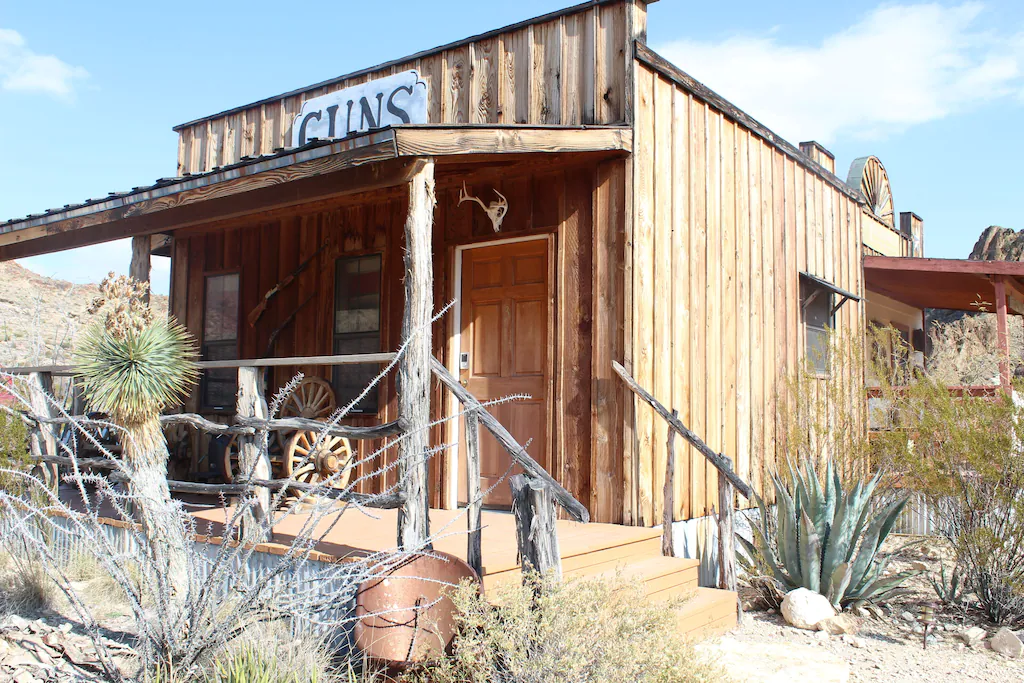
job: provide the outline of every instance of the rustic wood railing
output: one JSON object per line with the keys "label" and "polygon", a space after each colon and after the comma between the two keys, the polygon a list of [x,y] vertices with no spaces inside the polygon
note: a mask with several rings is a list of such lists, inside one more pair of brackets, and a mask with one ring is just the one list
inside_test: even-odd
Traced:
{"label": "rustic wood railing", "polygon": [[649,405],[669,425],[668,454],[666,475],[662,546],[664,554],[671,555],[675,553],[672,538],[674,495],[670,477],[674,477],[675,459],[674,442],[676,433],[686,440],[718,470],[718,509],[717,514],[718,530],[719,571],[718,582],[719,588],[736,591],[737,583],[735,560],[735,514],[734,489],[748,499],[752,496],[752,488],[733,471],[731,458],[716,452],[681,422],[675,411],[670,411],[638,383],[620,363],[612,361],[613,369],[633,393]]}
{"label": "rustic wood railing", "polygon": [[[560,571],[554,504],[560,504],[572,518],[585,523],[590,520],[588,509],[552,477],[484,406],[438,361],[431,356],[430,370],[445,388],[455,396],[464,414],[467,468],[467,562],[482,576],[482,493],[480,487],[480,427],[488,430],[524,473],[511,478],[509,484],[513,491],[519,550],[526,563],[541,572]],[[217,423],[193,412],[161,415],[162,424],[187,424],[205,433],[237,436],[240,441],[240,460],[262,459],[248,481],[220,484],[168,480],[171,492],[210,495],[240,495],[254,487],[260,490],[260,504],[268,508],[272,492],[286,487],[298,490],[312,490],[312,485],[270,478],[269,456],[256,448],[255,435],[260,431],[324,430],[329,434],[355,440],[371,440],[400,434],[410,429],[405,418],[373,426],[326,425],[320,421],[297,417],[272,419],[267,416],[264,387],[259,369],[270,367],[378,363],[392,362],[393,353],[251,359],[230,361],[205,361],[198,364],[201,369],[237,368],[239,389],[235,415],[231,424]],[[59,455],[53,427],[88,420],[87,416],[57,417],[45,395],[51,390],[53,375],[70,376],[75,372],[71,365],[4,369],[7,373],[28,375],[32,412],[19,412],[30,426],[33,459],[49,465],[70,466],[73,460]],[[410,519],[430,512],[419,500],[412,501],[404,490],[384,495],[376,495],[342,491],[328,492],[325,496],[371,507],[401,509]],[[77,460],[78,466],[117,471],[118,462],[104,458],[85,458]],[[115,481],[123,475],[111,473]]]}

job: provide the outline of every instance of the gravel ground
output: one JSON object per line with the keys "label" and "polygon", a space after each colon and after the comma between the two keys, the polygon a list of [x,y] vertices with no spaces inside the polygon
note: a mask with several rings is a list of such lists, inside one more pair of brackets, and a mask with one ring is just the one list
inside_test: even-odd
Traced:
{"label": "gravel ground", "polygon": [[[921,683],[936,681],[989,681],[995,683],[1024,682],[1024,658],[1011,659],[992,651],[984,644],[969,649],[956,635],[971,626],[981,626],[991,635],[997,630],[970,601],[962,608],[939,607],[936,637],[923,649],[921,634],[913,632],[921,604],[935,602],[936,596],[927,576],[936,575],[944,562],[950,568],[949,552],[937,540],[898,536],[889,539],[881,552],[893,555],[890,566],[893,571],[916,569],[926,571],[905,583],[908,593],[880,606],[879,616],[850,619],[859,627],[855,636],[832,636],[790,627],[776,610],[747,613],[741,626],[718,641],[706,644],[713,656],[720,657],[730,674],[739,681],[818,683],[822,681]],[[1024,639],[1023,630],[1017,635]]]}

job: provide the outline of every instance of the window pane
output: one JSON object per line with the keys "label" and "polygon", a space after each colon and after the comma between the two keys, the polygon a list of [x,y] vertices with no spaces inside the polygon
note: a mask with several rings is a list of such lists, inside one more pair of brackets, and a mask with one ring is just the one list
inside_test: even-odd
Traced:
{"label": "window pane", "polygon": [[[381,255],[372,255],[339,259],[336,264],[335,310],[333,352],[338,355],[349,354],[374,353],[381,351],[380,321]],[[334,366],[332,378],[338,406],[344,407],[357,397],[380,371],[379,365],[374,364]],[[376,388],[352,408],[353,413],[375,413],[378,409],[378,392]]]}
{"label": "window pane", "polygon": [[807,360],[818,374],[827,374],[829,369],[829,334],[826,329],[807,326],[806,330],[807,346],[806,350]]}
{"label": "window pane", "polygon": [[[203,378],[203,406],[209,408],[234,408],[236,401],[237,370],[232,368],[212,369],[204,371]],[[237,356],[237,349],[235,341],[204,344],[202,356],[206,360],[234,360]]]}
{"label": "window pane", "polygon": [[238,286],[238,274],[217,275],[206,277],[206,283],[204,321],[204,341],[209,342],[231,340],[237,339],[238,312],[239,295]]}

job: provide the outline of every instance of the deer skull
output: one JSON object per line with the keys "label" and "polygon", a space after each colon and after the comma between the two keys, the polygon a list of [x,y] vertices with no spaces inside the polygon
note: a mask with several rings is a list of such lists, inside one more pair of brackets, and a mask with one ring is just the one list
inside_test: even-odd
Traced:
{"label": "deer skull", "polygon": [[466,201],[473,201],[479,204],[488,216],[495,232],[499,232],[502,221],[508,210],[508,203],[506,198],[499,192],[495,189],[493,190],[499,199],[487,205],[477,197],[468,194],[465,182],[460,192],[459,205]]}

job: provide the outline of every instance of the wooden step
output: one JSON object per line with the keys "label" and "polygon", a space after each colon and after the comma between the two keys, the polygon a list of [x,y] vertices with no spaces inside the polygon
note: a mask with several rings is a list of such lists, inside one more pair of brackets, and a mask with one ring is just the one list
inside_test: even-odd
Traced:
{"label": "wooden step", "polygon": [[737,626],[737,596],[734,592],[711,588],[699,587],[693,595],[679,610],[677,618],[677,628],[688,640],[703,640],[727,632]]}
{"label": "wooden step", "polygon": [[679,594],[696,589],[698,585],[699,561],[661,556],[656,556],[625,562],[620,562],[609,565],[599,565],[575,572],[568,575],[577,577],[612,579],[616,576],[629,583],[643,582],[648,596],[666,593]]}

